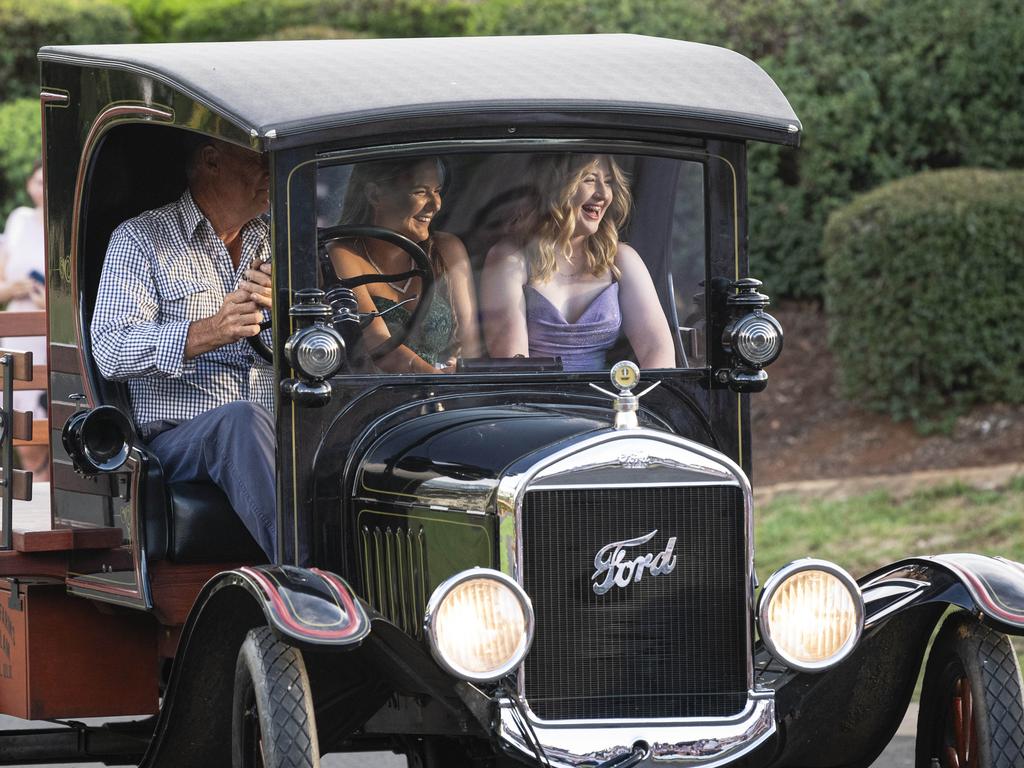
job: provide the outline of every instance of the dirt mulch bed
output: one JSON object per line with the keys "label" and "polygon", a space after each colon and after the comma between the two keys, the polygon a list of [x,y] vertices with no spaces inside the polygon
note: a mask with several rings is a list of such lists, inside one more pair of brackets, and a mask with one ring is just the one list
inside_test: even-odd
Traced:
{"label": "dirt mulch bed", "polygon": [[754,481],[756,486],[798,481],[878,475],[895,475],[921,471],[1012,464],[1024,461],[1024,406],[997,405],[980,407],[958,419],[950,435],[921,436],[910,423],[895,423],[885,415],[865,411],[839,397],[835,365],[827,346],[825,317],[818,305],[789,303],[770,308],[785,329],[785,347],[780,359],[768,369],[769,381],[766,391],[752,396],[753,425]]}

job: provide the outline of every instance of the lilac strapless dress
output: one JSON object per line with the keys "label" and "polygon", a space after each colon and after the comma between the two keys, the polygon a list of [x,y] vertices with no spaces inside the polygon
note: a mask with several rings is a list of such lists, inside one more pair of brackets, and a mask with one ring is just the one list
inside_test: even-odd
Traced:
{"label": "lilac strapless dress", "polygon": [[542,294],[530,285],[525,286],[526,315],[530,357],[561,357],[565,371],[601,370],[606,367],[606,353],[615,343],[618,338],[621,326],[621,315],[618,298],[619,286],[617,282],[611,282],[591,303],[575,322],[569,323],[557,308]]}

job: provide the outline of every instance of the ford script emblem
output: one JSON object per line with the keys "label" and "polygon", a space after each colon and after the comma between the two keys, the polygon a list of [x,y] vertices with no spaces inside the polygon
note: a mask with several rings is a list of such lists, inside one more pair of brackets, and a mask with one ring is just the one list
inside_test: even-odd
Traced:
{"label": "ford script emblem", "polygon": [[632,558],[626,552],[627,548],[640,546],[650,541],[657,534],[657,529],[647,534],[636,538],[609,543],[600,549],[594,559],[595,572],[592,577],[594,592],[599,595],[605,594],[615,586],[624,588],[635,582],[640,582],[646,569],[652,577],[671,573],[676,565],[676,558],[673,552],[677,537],[670,537],[664,550],[657,553],[649,553]]}

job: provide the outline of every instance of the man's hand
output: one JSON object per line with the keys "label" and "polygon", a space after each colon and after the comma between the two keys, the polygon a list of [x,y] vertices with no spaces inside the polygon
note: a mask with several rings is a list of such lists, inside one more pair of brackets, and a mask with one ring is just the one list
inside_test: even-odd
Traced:
{"label": "man's hand", "polygon": [[252,300],[262,308],[272,309],[272,292],[271,265],[265,262],[260,264],[258,268],[250,267],[245,273],[245,278],[239,282],[239,290],[247,292]]}
{"label": "man's hand", "polygon": [[263,318],[262,310],[251,297],[251,292],[243,288],[239,288],[226,296],[217,314],[202,320],[192,322],[189,328],[185,348],[185,359],[190,359],[204,353],[259,333],[259,325]]}

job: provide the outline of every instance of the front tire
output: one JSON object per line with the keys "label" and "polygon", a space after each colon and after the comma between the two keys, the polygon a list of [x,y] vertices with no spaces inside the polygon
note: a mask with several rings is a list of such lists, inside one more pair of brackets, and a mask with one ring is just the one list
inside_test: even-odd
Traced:
{"label": "front tire", "polygon": [[916,768],[1024,768],[1024,697],[1018,660],[1007,636],[981,623],[969,613],[961,612],[948,617],[936,638],[926,668],[917,725]]}
{"label": "front tire", "polygon": [[301,653],[297,649],[278,640],[269,627],[263,626],[249,631],[238,655],[235,673],[232,726],[232,768],[319,768],[320,764],[315,720],[308,676]]}

